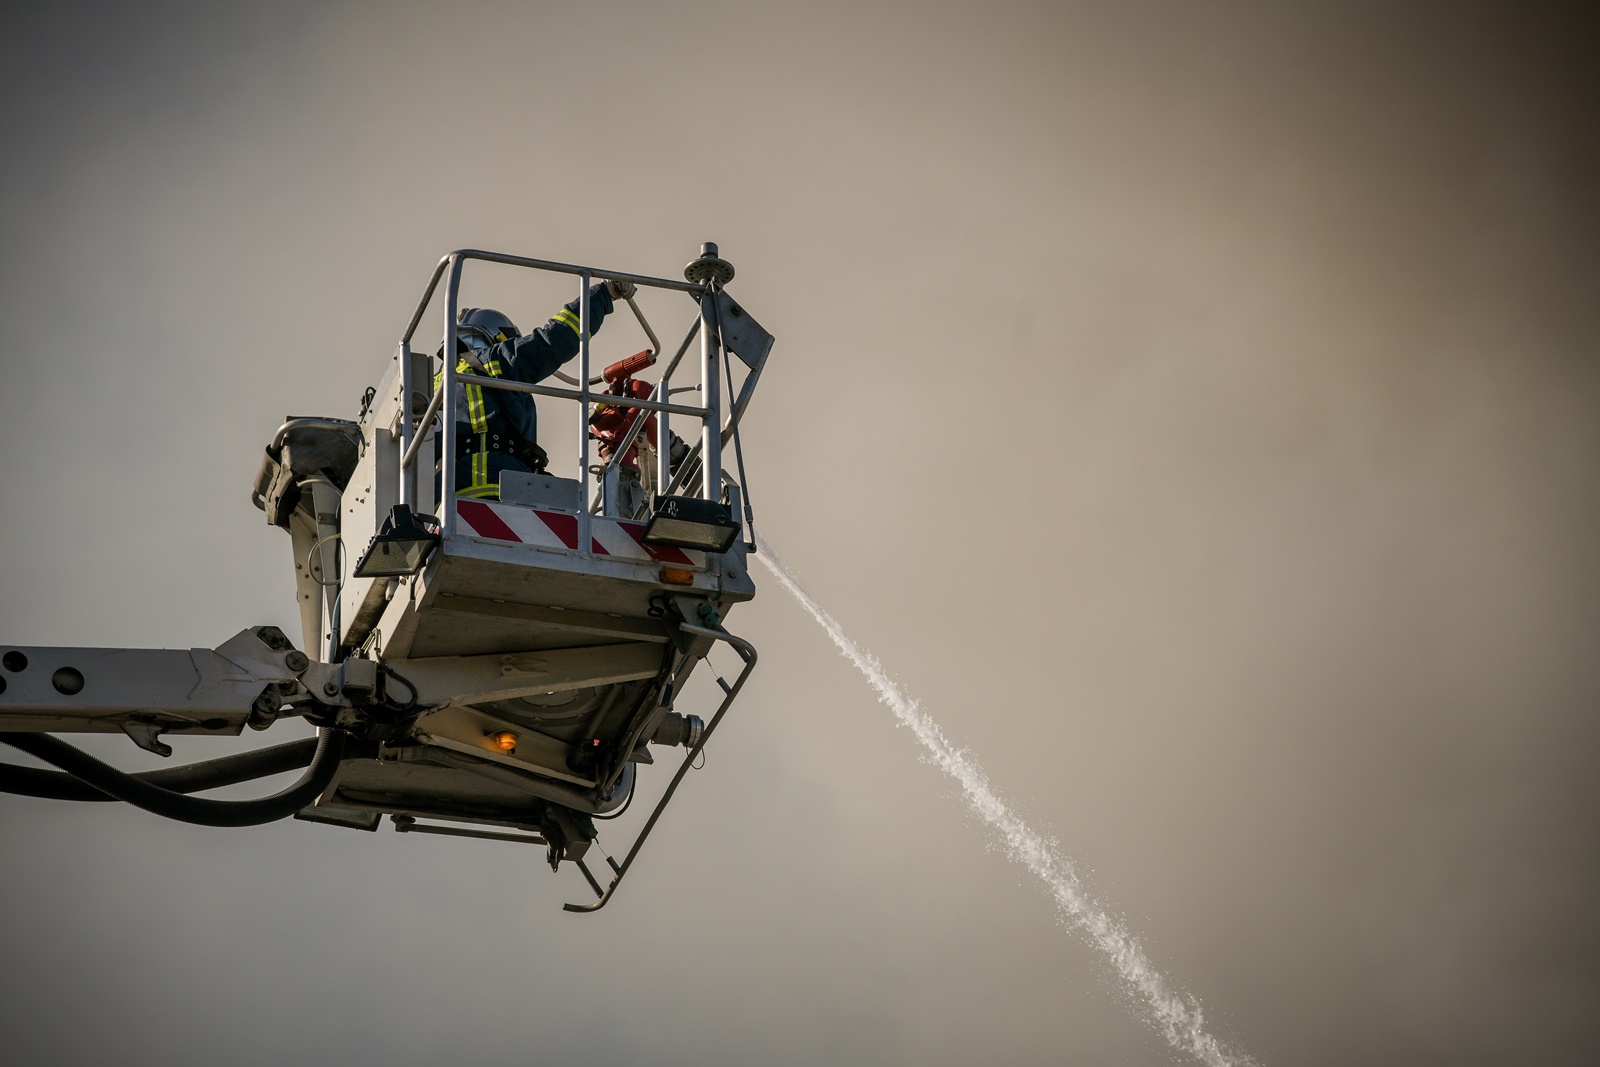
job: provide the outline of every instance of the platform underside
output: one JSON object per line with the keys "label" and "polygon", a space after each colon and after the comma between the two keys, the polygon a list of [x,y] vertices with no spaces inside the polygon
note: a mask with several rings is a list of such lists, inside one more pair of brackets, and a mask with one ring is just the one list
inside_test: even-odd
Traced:
{"label": "platform underside", "polygon": [[[721,555],[642,544],[643,525],[591,516],[590,552],[577,552],[578,516],[502,502],[461,501],[457,530],[443,541],[421,573],[386,589],[373,581],[344,602],[365,615],[346,627],[343,641],[403,675],[447,671],[454,662],[497,660],[506,678],[549,678],[549,686],[509,697],[457,700],[420,716],[406,735],[384,744],[379,757],[347,765],[319,803],[318,808],[355,813],[416,815],[518,827],[536,826],[552,805],[594,815],[621,804],[644,743],[635,739],[642,724],[660,718],[705,651],[673,640],[671,602],[705,603],[719,614],[754,595],[743,543]],[[518,734],[515,752],[498,751],[491,738],[504,729]],[[621,760],[630,760],[626,780],[612,773]],[[560,666],[581,659],[582,669]]]}

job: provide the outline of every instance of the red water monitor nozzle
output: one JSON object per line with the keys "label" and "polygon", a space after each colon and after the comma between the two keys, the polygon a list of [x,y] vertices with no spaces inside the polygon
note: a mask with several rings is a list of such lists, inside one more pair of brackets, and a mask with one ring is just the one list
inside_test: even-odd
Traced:
{"label": "red water monitor nozzle", "polygon": [[656,361],[656,353],[648,349],[613,363],[604,368],[601,374],[607,383],[614,383],[621,379],[630,378],[639,372],[653,365]]}

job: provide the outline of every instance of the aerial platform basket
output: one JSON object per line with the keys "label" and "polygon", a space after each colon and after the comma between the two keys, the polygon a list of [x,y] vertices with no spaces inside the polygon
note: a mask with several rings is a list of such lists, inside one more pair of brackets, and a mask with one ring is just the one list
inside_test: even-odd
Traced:
{"label": "aerial platform basket", "polygon": [[[56,673],[88,663],[95,685],[52,692],[41,669],[0,692],[0,721],[27,723],[26,729],[121,730],[155,752],[159,735],[264,728],[287,716],[305,716],[321,728],[312,804],[295,804],[297,818],[371,830],[388,814],[398,829],[541,844],[552,866],[573,859],[598,896],[588,911],[604,903],[754,666],[755,649],[722,627],[729,610],[755,593],[746,562],[754,544],[739,428],[772,346],[772,336],[723,289],[734,270],[707,244],[680,281],[473,250],[451,252],[435,268],[382,381],[367,393],[358,418],[289,418],[273,436],[254,482],[253,501],[292,538],[304,654],[271,626],[246,631],[216,650],[193,650],[192,663],[228,683],[202,693],[168,652],[16,648],[6,664],[37,661]],[[554,384],[471,375],[473,387],[521,392],[575,408],[577,432],[569,443],[546,440],[559,475],[505,472],[495,500],[456,496],[450,462],[460,455],[453,401],[468,375],[413,340],[431,307],[442,322],[440,354],[456,352],[464,267],[481,262],[566,276],[577,284],[580,351]],[[683,747],[685,756],[626,857],[603,888],[584,860],[597,835],[594,820],[615,817],[631,798],[653,746]],[[628,359],[625,396],[591,366],[589,289],[603,279],[633,284],[625,300],[649,348]],[[676,708],[690,675],[718,642],[739,655],[740,670],[706,719]],[[692,312],[681,342],[656,374],[639,374],[664,352],[639,300],[658,291],[686,294]],[[600,453],[590,418],[603,403],[620,427]],[[628,325],[619,300],[601,336],[610,347]],[[695,444],[673,455],[674,424]],[[119,695],[119,670],[139,685]],[[95,788],[111,793],[122,784],[102,776]]]}

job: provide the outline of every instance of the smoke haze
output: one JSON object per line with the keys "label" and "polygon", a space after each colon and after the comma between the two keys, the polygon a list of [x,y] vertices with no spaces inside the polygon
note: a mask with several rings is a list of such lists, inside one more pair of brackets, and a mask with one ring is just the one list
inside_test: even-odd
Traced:
{"label": "smoke haze", "polygon": [[[739,268],[731,289],[778,338],[745,440],[756,518],[829,611],[887,663],[1028,824],[1043,829],[1226,1043],[1268,1064],[1588,1064],[1600,1059],[1595,753],[1600,747],[1600,398],[1595,25],[1577,6],[1313,4],[619,4],[65,4],[12,13],[0,45],[4,370],[0,417],[0,643],[206,647],[261,622],[297,634],[287,541],[247,501],[260,450],[285,414],[354,417],[441,253],[474,246],[671,277],[709,239]],[[1102,956],[1055,924],[1055,902],[987,844],[984,829],[807,619],[770,582],[728,624],[762,649],[761,666],[609,909],[588,920],[559,912],[580,886],[509,847],[288,823],[232,832],[174,825],[136,811],[0,797],[0,1051],[22,1064],[368,1063],[1184,1063],[1131,1011]],[[527,327],[568,297],[469,272],[468,284]],[[108,737],[87,747],[140,770],[155,760]],[[179,759],[220,755],[230,743],[179,739]],[[597,359],[638,347],[607,325]]]}

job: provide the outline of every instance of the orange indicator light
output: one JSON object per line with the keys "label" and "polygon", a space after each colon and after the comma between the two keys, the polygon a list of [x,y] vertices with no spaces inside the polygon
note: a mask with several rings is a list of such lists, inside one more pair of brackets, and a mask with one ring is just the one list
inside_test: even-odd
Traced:
{"label": "orange indicator light", "polygon": [[510,731],[501,731],[491,735],[491,740],[498,749],[505,752],[511,752],[515,750],[518,740],[517,734]]}
{"label": "orange indicator light", "polygon": [[691,570],[663,567],[660,573],[660,579],[663,583],[685,585],[692,585],[695,573]]}

